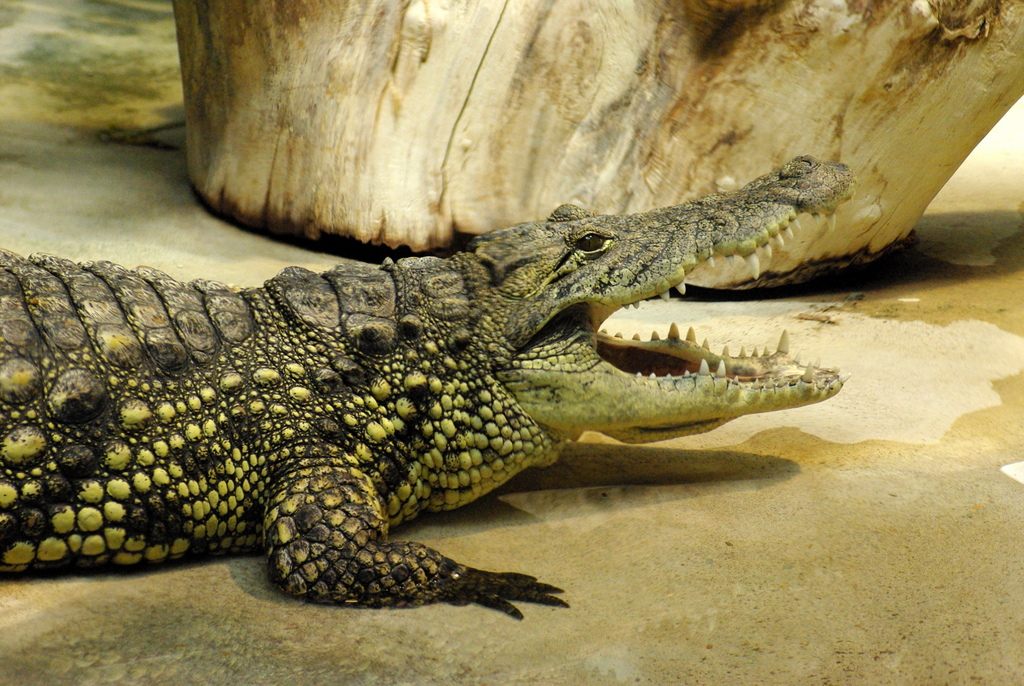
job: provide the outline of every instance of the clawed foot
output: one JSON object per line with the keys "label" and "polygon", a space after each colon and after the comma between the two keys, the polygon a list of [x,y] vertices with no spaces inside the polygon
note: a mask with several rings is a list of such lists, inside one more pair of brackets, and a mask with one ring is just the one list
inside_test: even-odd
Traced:
{"label": "clawed foot", "polygon": [[437,600],[457,605],[474,603],[503,612],[516,619],[523,619],[523,613],[509,601],[521,601],[561,607],[569,607],[568,603],[550,594],[563,593],[562,589],[538,581],[535,577],[517,573],[496,573],[463,566],[446,559],[444,563],[450,563],[450,567],[434,582],[438,590]]}

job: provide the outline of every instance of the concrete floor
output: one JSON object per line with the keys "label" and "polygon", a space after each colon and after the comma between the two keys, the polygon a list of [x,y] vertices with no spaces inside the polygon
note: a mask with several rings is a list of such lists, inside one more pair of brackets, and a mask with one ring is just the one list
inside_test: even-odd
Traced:
{"label": "concrete floor", "polygon": [[[571,610],[525,605],[522,623],[481,607],[437,606],[405,611],[365,611],[307,605],[280,595],[268,584],[260,557],[221,558],[136,572],[0,579],[0,684],[223,683],[715,684],[1015,684],[1024,682],[1024,485],[1024,452],[1024,307],[1024,105],[1018,105],[960,170],[919,223],[920,244],[858,275],[762,301],[676,300],[632,311],[612,325],[627,333],[692,323],[716,345],[771,345],[788,328],[795,347],[855,374],[839,397],[819,406],[738,420],[709,435],[632,448],[593,435],[572,446],[557,466],[522,474],[501,491],[453,513],[423,518],[396,531],[476,567],[527,572],[565,589]],[[117,144],[118,130],[177,121],[181,118],[168,2],[14,2],[0,18],[0,247],[149,265],[185,279],[200,276],[255,285],[289,263],[325,269],[334,258],[256,236],[208,216],[189,192],[177,127],[155,137],[164,147]]]}

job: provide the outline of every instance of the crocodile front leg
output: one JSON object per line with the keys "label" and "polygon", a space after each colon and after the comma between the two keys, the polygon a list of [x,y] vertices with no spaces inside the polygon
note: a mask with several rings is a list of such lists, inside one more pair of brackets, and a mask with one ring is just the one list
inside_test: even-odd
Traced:
{"label": "crocodile front leg", "polygon": [[347,603],[370,607],[421,605],[434,602],[446,602],[457,605],[473,603],[500,610],[520,620],[524,615],[509,601],[524,601],[568,608],[567,602],[551,595],[562,591],[524,574],[488,572],[461,565],[429,547],[413,542],[387,540],[388,524],[383,505],[370,478],[354,467],[321,466],[296,469],[272,482],[269,505],[264,518],[265,543],[271,578],[283,591],[321,603]]}

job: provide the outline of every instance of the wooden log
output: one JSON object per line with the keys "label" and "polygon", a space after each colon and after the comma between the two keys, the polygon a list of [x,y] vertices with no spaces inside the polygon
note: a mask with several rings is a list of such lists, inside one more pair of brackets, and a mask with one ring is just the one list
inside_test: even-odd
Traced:
{"label": "wooden log", "polygon": [[[447,245],[458,231],[473,234],[544,217],[557,205],[570,201],[602,213],[642,211],[737,186],[800,153],[846,162],[860,177],[858,194],[840,211],[838,229],[826,235],[809,229],[763,264],[758,285],[797,281],[837,266],[869,260],[905,240],[930,200],[971,150],[1024,91],[1024,2],[1006,0],[648,0],[595,3],[584,0],[428,0],[341,2],[278,0],[174,0],[185,94],[189,171],[198,192],[216,212],[271,231],[316,237],[325,232],[419,250]],[[752,286],[743,267],[695,270],[690,282],[708,286]]]}

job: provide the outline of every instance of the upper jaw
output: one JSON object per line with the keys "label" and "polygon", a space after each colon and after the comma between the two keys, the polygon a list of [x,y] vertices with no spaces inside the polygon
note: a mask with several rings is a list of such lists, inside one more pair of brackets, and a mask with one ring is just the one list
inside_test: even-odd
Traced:
{"label": "upper jaw", "polygon": [[[670,289],[685,291],[684,278],[701,264],[741,258],[756,281],[772,258],[772,242],[783,245],[793,238],[793,230],[800,225],[797,215],[802,211],[831,213],[851,194],[854,181],[846,166],[801,157],[733,192],[713,195],[678,205],[630,215],[593,215],[521,225],[473,239],[467,259],[473,270],[486,269],[486,283],[509,316],[503,318],[504,338],[513,349],[523,347],[562,311],[583,303],[589,307],[594,330],[615,310],[654,296],[668,297]],[[592,256],[582,256],[574,240],[587,232],[608,236],[605,250]],[[829,231],[834,222],[828,221],[825,228]]]}
{"label": "upper jaw", "polygon": [[685,276],[698,266],[705,263],[713,269],[723,257],[730,265],[741,259],[746,266],[755,285],[770,264],[774,253],[773,244],[781,249],[797,238],[797,234],[816,230],[823,235],[833,232],[836,225],[836,210],[839,203],[849,198],[848,193],[818,212],[812,212],[802,220],[794,207],[787,216],[782,216],[777,221],[762,227],[762,231],[743,240],[718,242],[705,252],[697,255],[695,264],[679,266],[643,291],[628,296],[621,302],[591,303],[591,319],[595,330],[618,309],[636,307],[644,300],[656,297],[668,301],[674,288],[681,296],[686,294]]}

